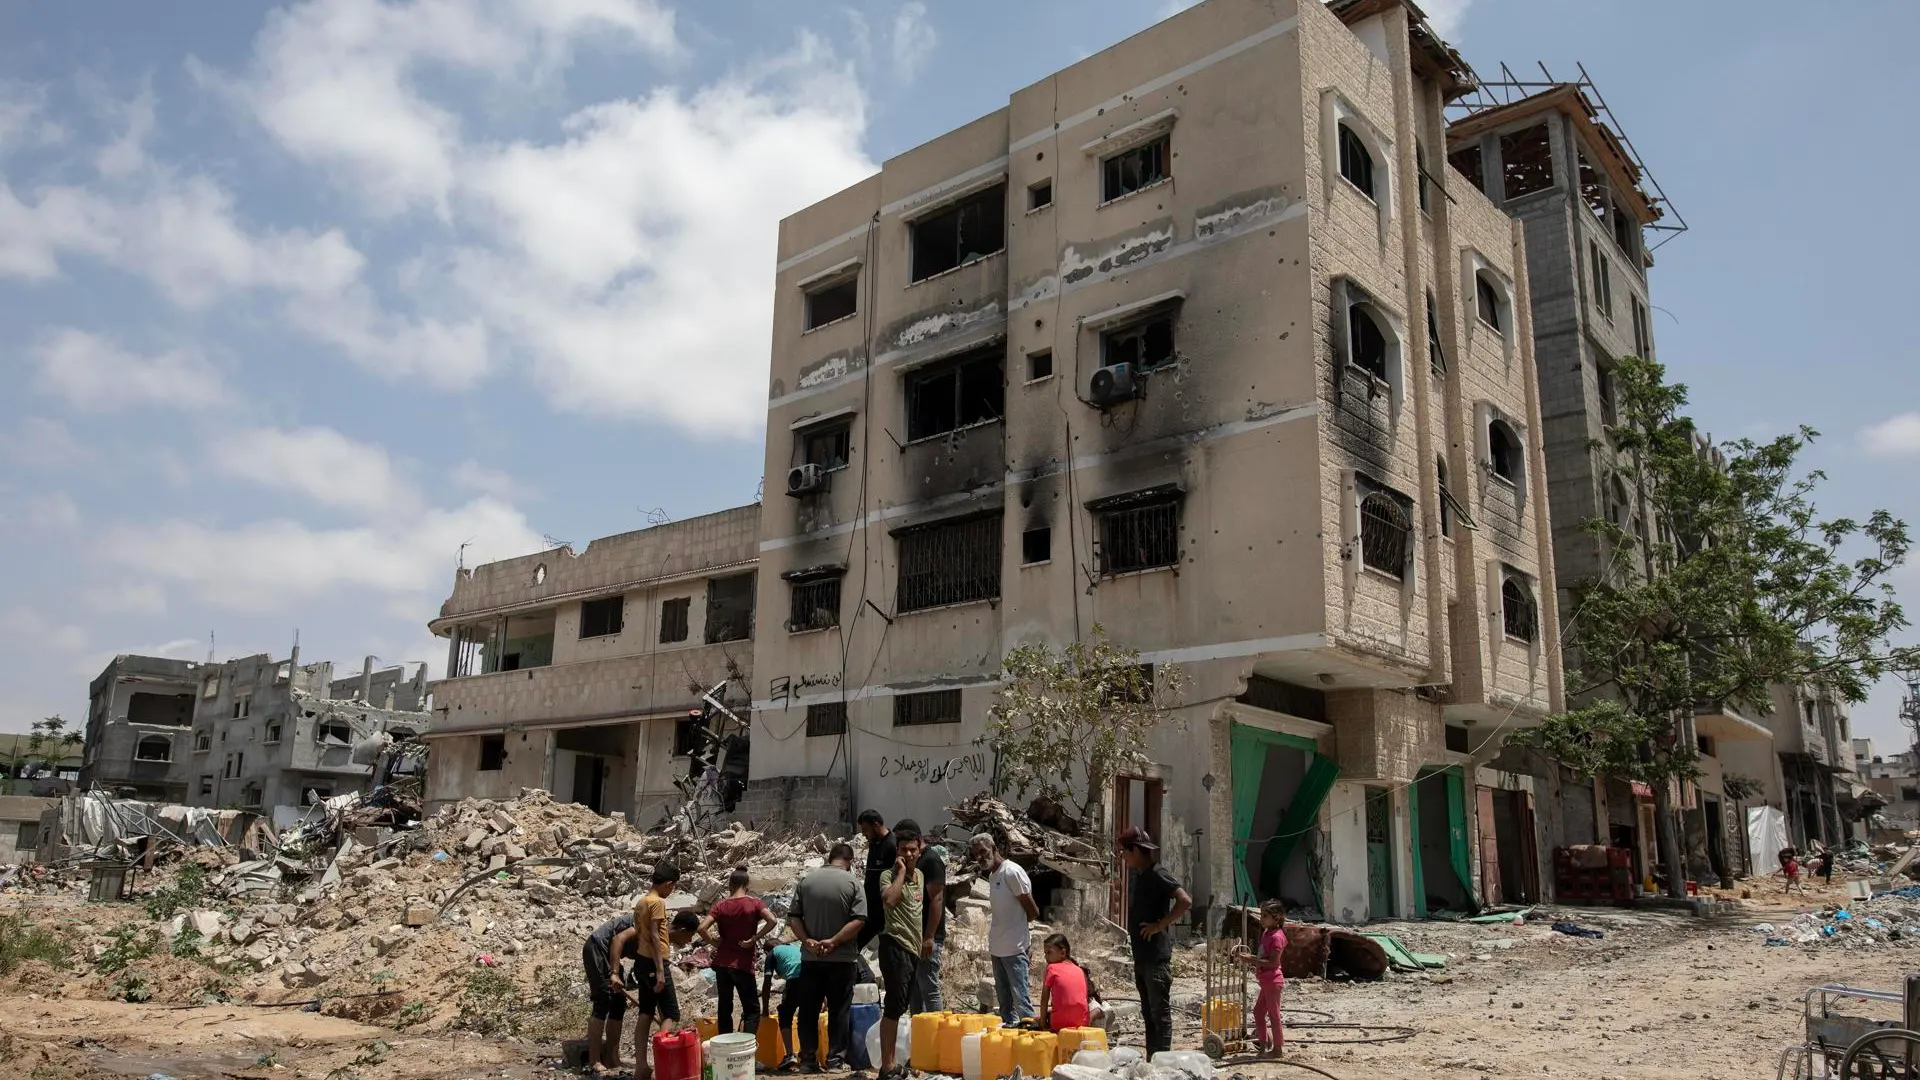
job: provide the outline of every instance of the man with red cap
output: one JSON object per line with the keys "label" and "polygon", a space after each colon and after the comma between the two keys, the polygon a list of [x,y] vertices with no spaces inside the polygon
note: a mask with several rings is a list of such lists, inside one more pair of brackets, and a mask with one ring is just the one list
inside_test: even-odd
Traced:
{"label": "man with red cap", "polygon": [[1148,833],[1134,826],[1121,831],[1117,839],[1121,857],[1132,873],[1127,890],[1127,918],[1136,983],[1146,1028],[1147,1055],[1171,1049],[1172,940],[1168,931],[1192,908],[1190,895],[1171,874],[1158,864],[1158,847]]}

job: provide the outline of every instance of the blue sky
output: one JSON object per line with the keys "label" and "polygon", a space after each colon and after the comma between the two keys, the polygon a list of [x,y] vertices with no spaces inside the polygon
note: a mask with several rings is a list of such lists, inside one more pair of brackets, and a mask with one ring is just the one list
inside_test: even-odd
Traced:
{"label": "blue sky", "polygon": [[[440,662],[426,630],[464,543],[471,562],[642,526],[656,510],[678,519],[751,500],[758,487],[774,227],[778,218],[871,172],[875,162],[1004,104],[1007,94],[1181,7],[1166,0],[791,3],[787,0],[316,0],[270,7],[99,2],[0,6],[0,554],[0,731],[53,712],[84,716],[86,680],[116,651],[200,657],[286,651],[298,630],[306,657]],[[1920,91],[1905,45],[1920,29],[1920,5],[1892,0],[1810,9],[1776,0],[1727,5],[1646,0],[1436,0],[1428,9],[1476,67],[1586,64],[1692,230],[1660,250],[1653,278],[1659,356],[1696,390],[1696,412],[1718,436],[1764,435],[1803,422],[1821,429],[1829,511],[1862,514],[1878,504],[1920,521],[1920,415],[1908,311],[1920,214],[1901,190],[1920,162],[1914,141],[1893,139],[1886,118]],[[1894,741],[1895,688],[1855,710],[1861,732]]]}

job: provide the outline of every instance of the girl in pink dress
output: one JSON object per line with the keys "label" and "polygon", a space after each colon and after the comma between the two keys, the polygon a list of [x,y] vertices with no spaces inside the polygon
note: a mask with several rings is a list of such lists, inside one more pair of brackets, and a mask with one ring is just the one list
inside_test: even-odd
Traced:
{"label": "girl in pink dress", "polygon": [[1278,1058],[1283,1053],[1284,1037],[1282,1014],[1282,999],[1285,983],[1282,956],[1287,945],[1284,904],[1278,900],[1270,900],[1262,904],[1260,916],[1261,932],[1258,952],[1252,952],[1241,946],[1238,951],[1241,961],[1255,969],[1259,990],[1254,1009],[1255,1029],[1261,1048],[1261,1056]]}

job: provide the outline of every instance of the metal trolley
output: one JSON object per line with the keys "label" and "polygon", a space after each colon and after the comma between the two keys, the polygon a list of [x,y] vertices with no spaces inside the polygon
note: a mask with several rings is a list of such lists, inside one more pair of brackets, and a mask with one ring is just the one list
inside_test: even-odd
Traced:
{"label": "metal trolley", "polygon": [[[1908,975],[1902,991],[1881,991],[1835,984],[1813,987],[1802,997],[1805,1041],[1782,1052],[1775,1080],[1920,1080],[1920,975]],[[1860,1016],[1839,1010],[1857,1002],[1900,1006],[1899,1020]],[[1894,1010],[1882,1008],[1873,1011],[1889,1013]]]}
{"label": "metal trolley", "polygon": [[1252,915],[1244,910],[1241,915],[1239,941],[1228,941],[1225,935],[1225,908],[1210,903],[1209,927],[1206,936],[1204,979],[1204,999],[1201,1009],[1201,1047],[1209,1058],[1216,1060],[1250,1051],[1254,1045],[1249,1026],[1251,1000],[1248,995],[1249,969],[1235,958],[1235,950],[1247,944],[1247,929]]}

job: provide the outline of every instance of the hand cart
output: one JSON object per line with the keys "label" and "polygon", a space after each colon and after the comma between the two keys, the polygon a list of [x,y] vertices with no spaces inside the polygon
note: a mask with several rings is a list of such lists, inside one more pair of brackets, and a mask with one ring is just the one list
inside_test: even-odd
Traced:
{"label": "hand cart", "polygon": [[1226,908],[1210,901],[1204,972],[1204,999],[1201,1010],[1202,1050],[1211,1059],[1216,1060],[1250,1051],[1254,1044],[1249,1028],[1250,999],[1248,993],[1250,969],[1237,958],[1238,950],[1247,946],[1248,927],[1254,916],[1251,909],[1241,908],[1239,941],[1228,941],[1225,934]]}
{"label": "hand cart", "polygon": [[[1909,975],[1902,991],[1884,991],[1834,984],[1812,987],[1803,997],[1804,1042],[1782,1052],[1775,1080],[1920,1080],[1920,1020],[1920,975]],[[1840,1011],[1857,1003],[1877,1003],[1880,1017],[1854,1015]],[[1898,1006],[1898,1019],[1886,1015],[1897,1011],[1887,1006]]]}

